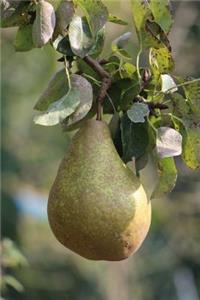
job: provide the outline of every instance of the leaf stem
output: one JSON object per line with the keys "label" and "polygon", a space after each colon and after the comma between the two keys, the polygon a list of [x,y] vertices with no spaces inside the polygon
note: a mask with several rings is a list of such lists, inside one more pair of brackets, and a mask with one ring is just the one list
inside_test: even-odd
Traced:
{"label": "leaf stem", "polygon": [[64,64],[65,70],[67,77],[69,88],[70,91],[72,87],[71,84],[70,76],[68,68],[67,63],[66,57],[64,55]]}

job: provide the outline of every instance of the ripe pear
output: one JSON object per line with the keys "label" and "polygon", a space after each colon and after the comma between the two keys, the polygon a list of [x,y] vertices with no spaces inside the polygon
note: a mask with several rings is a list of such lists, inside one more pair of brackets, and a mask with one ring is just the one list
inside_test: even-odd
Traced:
{"label": "ripe pear", "polygon": [[140,182],[132,172],[123,162],[119,156],[112,141],[109,129],[105,122],[91,119],[86,122],[73,138],[69,149],[61,163],[54,183],[51,189],[48,202],[48,217],[51,228],[57,239],[66,247],[88,259],[97,260],[119,261],[128,257],[138,249],[145,238],[149,229],[151,220],[151,205]]}

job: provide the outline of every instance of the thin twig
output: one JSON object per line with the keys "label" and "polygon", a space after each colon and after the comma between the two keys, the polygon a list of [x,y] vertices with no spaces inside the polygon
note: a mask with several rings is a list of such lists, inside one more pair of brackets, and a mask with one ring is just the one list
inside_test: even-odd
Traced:
{"label": "thin twig", "polygon": [[107,90],[110,88],[112,81],[109,73],[105,71],[98,61],[89,56],[85,56],[87,57],[84,57],[84,61],[101,77],[102,81],[101,87],[100,88],[99,93],[96,100],[97,102],[97,120],[101,120],[101,112],[102,104],[107,93]]}

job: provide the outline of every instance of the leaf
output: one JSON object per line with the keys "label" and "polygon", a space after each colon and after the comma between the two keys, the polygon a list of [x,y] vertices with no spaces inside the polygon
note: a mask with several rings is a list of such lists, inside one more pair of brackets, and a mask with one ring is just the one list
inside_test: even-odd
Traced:
{"label": "leaf", "polygon": [[109,14],[108,21],[116,24],[123,25],[128,25],[128,23],[120,18],[111,14]]}
{"label": "leaf", "polygon": [[[112,47],[115,47],[117,46],[117,48],[123,48],[127,43],[129,41],[132,34],[131,32],[126,32],[120,36],[113,41],[112,43]],[[114,48],[113,51],[115,51],[114,49],[116,48]]]}
{"label": "leaf", "polygon": [[186,97],[189,101],[192,111],[199,117],[200,117],[200,79],[195,79],[197,80],[190,81],[192,82],[188,84],[183,86],[183,87],[185,94]]}
{"label": "leaf", "polygon": [[171,96],[173,104],[174,112],[175,115],[181,117],[185,116],[185,115],[189,114],[190,108],[189,103],[188,105],[188,101],[186,101],[186,100],[181,94],[177,93],[173,93]]}
{"label": "leaf", "polygon": [[95,36],[98,31],[103,28],[108,18],[108,11],[106,7],[102,2],[101,0],[76,0],[76,3],[80,6],[84,13],[87,19],[92,35]]}
{"label": "leaf", "polygon": [[75,55],[79,56],[82,58],[88,54],[93,45],[93,41],[89,27],[87,22],[85,18],[82,18],[78,16],[74,16],[70,24],[69,29],[69,37],[71,48]]}
{"label": "leaf", "polygon": [[182,137],[180,133],[174,129],[173,128],[165,127],[161,127],[157,129],[156,149],[159,158],[162,158],[176,156],[180,155],[182,152]]}
{"label": "leaf", "polygon": [[131,108],[127,112],[127,114],[130,120],[135,123],[144,123],[145,121],[145,117],[149,115],[149,111],[150,112],[147,104],[143,103],[134,103]]}
{"label": "leaf", "polygon": [[123,160],[126,164],[129,160],[130,162],[134,156],[136,159],[142,156],[145,152],[148,146],[149,141],[148,134],[148,127],[146,122],[144,123],[134,123],[128,118],[127,114],[124,114],[121,120],[121,135],[122,139],[123,155]]}
{"label": "leaf", "polygon": [[102,28],[102,29],[98,31],[95,37],[95,40],[91,49],[90,49],[88,54],[93,56],[94,57],[98,57],[101,53],[103,49],[105,38],[105,27]]}
{"label": "leaf", "polygon": [[19,27],[17,33],[16,38],[14,44],[16,52],[17,51],[28,51],[32,49],[34,47],[32,37],[32,25],[30,24],[28,25],[24,25]]}
{"label": "leaf", "polygon": [[151,12],[149,8],[148,2],[145,0],[144,1],[138,0],[140,1],[131,0],[132,6],[132,12],[135,25],[137,32],[140,32],[144,27],[144,25],[149,16]]}
{"label": "leaf", "polygon": [[71,83],[74,89],[78,90],[80,93],[80,103],[73,114],[69,117],[67,124],[67,125],[71,125],[83,119],[90,110],[92,106],[93,100],[93,92],[91,84],[83,77],[79,75],[73,74],[75,75],[72,75]]}
{"label": "leaf", "polygon": [[8,27],[19,26],[23,25],[27,23],[27,14],[29,7],[30,2],[26,2],[22,1],[23,2],[15,1],[8,1],[4,2],[3,7],[2,6],[2,2],[1,5],[1,9],[2,9],[3,8],[5,9],[3,11],[1,10],[1,23],[1,27],[5,28]]}
{"label": "leaf", "polygon": [[6,275],[3,277],[3,281],[4,280],[6,285],[8,285],[12,287],[19,292],[23,292],[24,290],[24,288],[21,283],[12,276],[10,275]]}
{"label": "leaf", "polygon": [[75,11],[73,1],[67,0],[62,0],[56,12],[56,31],[60,34],[64,35],[65,36],[67,32],[67,27],[70,23],[71,22]]}
{"label": "leaf", "polygon": [[163,30],[164,32],[168,33],[172,27],[173,21],[170,10],[169,5],[169,1],[167,0],[151,0],[149,4],[156,23],[158,23]]}
{"label": "leaf", "polygon": [[151,196],[151,199],[155,198],[159,198],[170,192],[174,187],[176,182],[177,176],[177,171],[174,160],[172,157],[167,157],[169,158],[165,158],[158,160],[158,162],[159,178],[155,188]]}
{"label": "leaf", "polygon": [[59,52],[67,56],[68,57],[73,57],[74,55],[74,54],[71,49],[69,40],[68,36],[64,37],[61,35],[59,35],[53,43],[54,48]]}
{"label": "leaf", "polygon": [[154,33],[152,29],[152,14],[147,0],[141,0],[137,1],[133,0],[131,1],[132,5],[132,12],[138,38],[141,45],[143,49],[153,47],[158,48],[163,47],[163,42],[161,38],[161,36],[163,36],[162,32],[158,34],[159,33]]}
{"label": "leaf", "polygon": [[113,41],[111,46],[112,48],[113,53],[116,55],[118,55],[124,58],[128,58],[129,59],[131,58],[129,54],[128,54],[126,50],[123,49],[125,45],[126,45],[129,40],[131,36],[131,32],[127,32],[123,34],[117,38]]}
{"label": "leaf", "polygon": [[172,70],[174,66],[174,62],[171,54],[169,50],[165,47],[157,49],[153,48],[152,48],[150,52],[149,59],[150,57],[150,65],[153,72],[154,73],[160,74],[162,73],[166,73]]}
{"label": "leaf", "polygon": [[170,75],[166,74],[162,74],[161,77],[162,89],[161,89],[163,93],[173,93],[178,90],[177,86],[173,79]]}
{"label": "leaf", "polygon": [[183,149],[182,158],[185,164],[190,168],[195,170],[196,169],[200,167],[200,130],[198,129],[190,128],[186,129],[185,127],[185,130],[182,130],[183,138]]}
{"label": "leaf", "polygon": [[51,103],[58,100],[62,97],[67,93],[69,88],[66,74],[65,69],[62,69],[56,73],[51,79],[47,87],[40,97],[38,101],[34,107],[34,109],[41,111],[43,111],[47,110],[47,109]]}
{"label": "leaf", "polygon": [[135,74],[137,70],[136,66],[130,63],[127,62],[123,64],[121,69],[120,72],[122,74],[123,78],[133,78],[134,76],[134,72]]}
{"label": "leaf", "polygon": [[36,16],[35,20],[33,24],[33,33],[32,31],[33,41],[34,45],[39,48],[45,45],[52,37],[54,31],[56,20],[55,10],[51,4],[43,0],[40,0],[36,7]]}
{"label": "leaf", "polygon": [[34,121],[36,125],[37,124],[45,126],[51,126],[56,125],[61,122],[73,113],[78,106],[80,102],[80,92],[72,88],[67,94],[57,101],[52,103],[49,107],[46,112],[34,117]]}

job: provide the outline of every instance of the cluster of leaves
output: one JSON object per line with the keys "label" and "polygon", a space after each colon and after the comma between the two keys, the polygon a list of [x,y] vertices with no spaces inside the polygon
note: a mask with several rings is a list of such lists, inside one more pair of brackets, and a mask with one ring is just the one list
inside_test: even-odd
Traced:
{"label": "cluster of leaves", "polygon": [[[1,266],[2,272],[0,284],[1,290],[5,293],[8,287],[9,286],[10,286],[19,292],[23,292],[24,290],[23,286],[22,285],[15,277],[10,274],[11,270],[18,268],[21,266],[25,266],[28,264],[26,259],[17,248],[15,244],[9,239],[5,239],[0,242],[1,255]],[[1,297],[0,297],[1,300],[5,299]]]}
{"label": "cluster of leaves", "polygon": [[[134,160],[137,174],[145,167],[150,157],[154,159],[158,169],[158,181],[154,191],[152,197],[159,197],[173,188],[177,177],[177,172],[174,157],[181,155],[182,160],[188,167],[195,169],[200,167],[200,142],[199,127],[200,107],[199,103],[200,79],[186,79],[172,75],[174,64],[168,35],[173,24],[173,20],[168,0],[130,0],[135,27],[139,42],[139,49],[135,64],[132,63],[133,59],[125,48],[129,41],[131,33],[126,32],[111,43],[111,51],[108,57],[99,60],[104,44],[106,22],[112,22],[125,27],[126,22],[110,14],[101,0],[36,0],[24,1],[2,0],[2,27],[19,26],[14,44],[17,51],[26,51],[36,47],[42,47],[48,42],[63,56],[58,60],[64,63],[64,68],[56,73],[34,107],[41,113],[34,118],[36,124],[51,126],[60,123],[65,130],[72,130],[78,128],[89,118],[94,117],[96,110],[96,97],[101,84],[101,79],[98,73],[86,62],[85,57],[90,56],[100,64],[112,79],[112,84],[108,90],[103,103],[103,113],[112,115],[110,125],[112,136],[117,149],[125,163]],[[140,64],[141,55],[146,55],[148,64],[144,69]]]}

